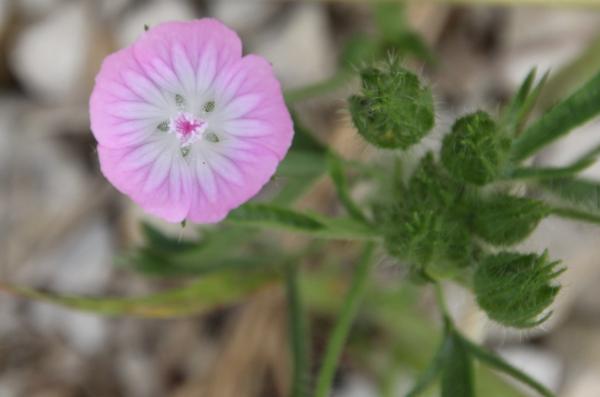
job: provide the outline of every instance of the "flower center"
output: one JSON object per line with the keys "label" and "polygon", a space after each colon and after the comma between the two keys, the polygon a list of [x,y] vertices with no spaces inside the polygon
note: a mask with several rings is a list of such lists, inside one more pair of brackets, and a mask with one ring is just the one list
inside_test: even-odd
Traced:
{"label": "flower center", "polygon": [[182,147],[189,145],[202,136],[208,125],[206,121],[191,114],[186,112],[180,112],[170,119],[170,132],[175,133],[180,141]]}

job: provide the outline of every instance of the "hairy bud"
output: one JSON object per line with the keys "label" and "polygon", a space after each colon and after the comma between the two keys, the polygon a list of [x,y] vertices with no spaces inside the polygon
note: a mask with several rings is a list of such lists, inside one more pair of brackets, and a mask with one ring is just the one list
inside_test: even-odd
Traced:
{"label": "hairy bud", "polygon": [[384,226],[385,245],[390,254],[408,262],[435,278],[444,278],[453,276],[457,271],[470,265],[472,261],[473,243],[468,229],[456,216],[462,203],[461,198],[463,194],[462,188],[458,185],[435,163],[432,154],[427,154],[403,191],[399,192],[398,202],[388,208],[381,214],[380,219]]}
{"label": "hairy bud", "polygon": [[455,122],[450,133],[444,138],[441,154],[443,164],[454,177],[460,180],[478,185],[483,185],[495,179],[510,147],[510,141],[503,135],[495,122],[487,113],[480,111],[461,118]]}
{"label": "hairy bud", "polygon": [[547,205],[540,201],[523,197],[518,197],[502,194],[480,201],[474,209],[473,225],[473,231],[479,236],[489,243],[496,245],[512,245],[521,241],[531,234],[541,220],[545,217],[549,215],[550,211]]}
{"label": "hairy bud", "polygon": [[541,314],[553,301],[560,288],[554,284],[554,280],[564,269],[557,269],[558,262],[548,261],[547,252],[541,255],[533,254],[524,254],[513,252],[500,252],[502,253],[487,256],[476,270],[474,277],[474,289],[479,306],[485,310],[490,318],[502,324],[519,328],[531,327],[539,324],[548,318],[548,314],[540,319]]}
{"label": "hairy bud", "polygon": [[369,67],[361,71],[362,90],[361,95],[356,95],[349,98],[349,107],[354,124],[365,140],[377,147],[392,149],[396,148],[405,149],[420,141],[434,125],[434,118],[433,99],[430,89],[422,85],[415,74],[400,66],[396,58],[392,58],[382,67]]}

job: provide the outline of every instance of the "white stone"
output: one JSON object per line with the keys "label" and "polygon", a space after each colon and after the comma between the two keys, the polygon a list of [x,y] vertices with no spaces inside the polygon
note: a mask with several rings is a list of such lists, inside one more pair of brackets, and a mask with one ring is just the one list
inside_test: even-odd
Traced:
{"label": "white stone", "polygon": [[106,319],[96,314],[90,313],[85,313],[69,309],[46,303],[34,302],[31,314],[33,324],[37,327],[39,331],[51,337],[61,336],[73,348],[83,355],[91,355],[97,353],[105,346],[108,335],[108,325]]}
{"label": "white stone", "polygon": [[43,285],[59,293],[84,294],[88,295],[101,293],[110,280],[112,268],[114,249],[108,224],[101,218],[93,219],[67,235],[54,249],[35,259],[20,274],[23,283],[33,283],[37,285]]}
{"label": "white stone", "polygon": [[[12,3],[16,3],[18,11],[22,14],[29,18],[37,18],[45,15],[51,12],[55,9],[60,7],[61,0],[19,0]],[[9,5],[10,1],[3,0],[1,3]]]}
{"label": "white stone", "polygon": [[363,376],[353,374],[349,377],[339,389],[334,391],[332,394],[333,397],[377,397],[378,393],[376,388],[374,384]]}
{"label": "white stone", "polygon": [[209,5],[210,14],[232,28],[237,31],[249,31],[257,28],[276,12],[282,3],[278,3],[271,0],[213,0]]}
{"label": "white stone", "polygon": [[123,19],[117,28],[116,36],[119,47],[124,47],[134,42],[142,33],[145,25],[154,26],[162,22],[177,20],[183,20],[190,19],[195,17],[194,13],[188,3],[181,0],[156,0],[145,2],[138,8],[125,15]]}
{"label": "white stone", "polygon": [[286,87],[296,87],[319,81],[331,76],[334,70],[335,63],[333,47],[330,38],[327,16],[323,5],[315,2],[313,3],[300,3],[296,5],[288,20],[273,26],[256,37],[255,44],[250,51],[262,55],[272,63],[276,73]]}
{"label": "white stone", "polygon": [[73,93],[77,86],[81,83],[80,79],[85,65],[90,33],[86,2],[72,2],[53,9],[52,13],[39,22],[30,26],[18,37],[10,59],[10,63],[12,70],[28,91],[41,98],[48,101],[64,101],[69,94]]}
{"label": "white stone", "polygon": [[520,84],[532,67],[537,67],[539,72],[555,71],[576,57],[597,34],[595,27],[600,23],[600,14],[585,11],[531,7],[515,7],[510,11],[504,46],[505,50],[503,66],[505,79],[511,87],[515,88]]}
{"label": "white stone", "polygon": [[[535,348],[522,346],[515,347],[507,347],[499,349],[497,353],[508,362],[514,366],[535,379],[550,390],[557,391],[560,385],[562,378],[563,365],[558,356],[550,352]],[[526,386],[519,384],[515,381],[516,386],[528,390]]]}

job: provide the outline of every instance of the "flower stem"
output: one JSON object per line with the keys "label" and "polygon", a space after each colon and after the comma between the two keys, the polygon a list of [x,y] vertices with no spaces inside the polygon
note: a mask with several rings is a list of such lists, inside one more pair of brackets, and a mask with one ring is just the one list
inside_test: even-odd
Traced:
{"label": "flower stem", "polygon": [[291,264],[286,267],[285,279],[286,281],[286,289],[289,319],[289,328],[291,348],[293,364],[293,372],[292,397],[303,397],[307,396],[309,376],[309,358],[308,335],[305,315],[298,283],[298,270],[296,265]]}
{"label": "flower stem", "polygon": [[355,318],[358,311],[359,305],[366,289],[369,274],[373,263],[372,258],[375,245],[371,242],[365,244],[365,246],[362,256],[353,276],[352,282],[344,300],[344,302],[331,335],[328,342],[324,356],[322,365],[318,375],[316,386],[315,397],[326,397],[329,395],[338,362],[349,333],[352,323]]}

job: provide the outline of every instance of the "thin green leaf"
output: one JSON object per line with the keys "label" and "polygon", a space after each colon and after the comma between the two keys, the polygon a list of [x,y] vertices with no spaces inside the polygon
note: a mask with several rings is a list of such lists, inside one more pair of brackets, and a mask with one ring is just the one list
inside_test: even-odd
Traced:
{"label": "thin green leaf", "polygon": [[352,325],[358,312],[359,307],[366,290],[371,268],[373,267],[373,257],[375,245],[370,242],[366,244],[352,279],[351,286],[347,292],[338,316],[333,330],[329,338],[321,367],[318,374],[316,384],[314,397],[325,397],[329,396],[334,376],[340,357],[349,334]]}
{"label": "thin green leaf", "polygon": [[501,121],[506,130],[514,136],[517,136],[540,95],[541,90],[544,86],[548,77],[548,72],[542,77],[536,86],[531,90],[536,76],[536,70],[534,67],[529,73],[506,108]]}
{"label": "thin green leaf", "polygon": [[309,345],[308,328],[306,322],[306,316],[298,281],[298,266],[291,264],[286,267],[286,290],[289,318],[289,328],[293,365],[292,397],[303,397],[308,395],[310,380],[309,365]]}
{"label": "thin green leaf", "polygon": [[304,194],[327,169],[327,163],[326,159],[327,149],[301,122],[293,111],[292,116],[294,124],[294,137],[290,150],[279,166],[275,178],[275,185],[280,187],[280,190],[271,201],[280,205],[287,205],[292,203]]}
{"label": "thin green leaf", "polygon": [[163,292],[140,297],[109,298],[105,297],[88,297],[50,293],[30,288],[0,283],[0,290],[20,297],[42,301],[77,310],[111,316],[133,316],[153,318],[167,318],[187,316],[201,314],[219,307],[233,304],[246,296],[271,283],[275,280],[273,273],[222,273],[203,278],[184,287],[173,289]]}
{"label": "thin green leaf", "polygon": [[336,189],[339,199],[350,216],[360,222],[369,222],[361,210],[350,196],[348,184],[344,172],[344,168],[340,159],[334,153],[330,153],[328,157],[330,176]]}
{"label": "thin green leaf", "polygon": [[576,208],[600,213],[600,183],[592,180],[577,178],[561,178],[542,181],[539,186],[546,191],[552,194],[565,203]]}
{"label": "thin green leaf", "polygon": [[124,266],[133,267],[138,271],[152,275],[166,276],[201,275],[216,271],[267,268],[281,262],[285,255],[271,245],[259,240],[252,240],[247,238],[256,230],[245,227],[220,227],[209,230],[202,230],[202,235],[199,241],[194,242],[168,236],[150,225],[144,224],[145,245],[134,249],[122,257],[120,261]]}
{"label": "thin green leaf", "polygon": [[537,120],[529,127],[525,130],[523,134],[513,142],[512,151],[512,158],[515,162],[522,161],[543,147],[571,131],[571,130],[589,120],[595,116],[600,112],[600,72],[572,95],[555,106]]}
{"label": "thin green leaf", "polygon": [[473,374],[473,369],[472,358],[462,340],[453,330],[449,337],[449,341],[445,357],[441,383],[441,397],[474,397]]}
{"label": "thin green leaf", "polygon": [[585,157],[565,167],[525,167],[517,168],[504,178],[508,179],[549,179],[571,177],[588,168],[596,162],[596,157]]}
{"label": "thin green leaf", "polygon": [[514,367],[498,356],[485,350],[481,347],[471,342],[465,338],[459,335],[456,336],[460,339],[465,347],[474,357],[494,368],[516,379],[529,386],[545,397],[556,397],[553,393],[544,386],[526,374]]}
{"label": "thin green leaf", "polygon": [[255,203],[248,203],[229,213],[227,221],[233,224],[249,225],[279,229],[309,234],[315,237],[330,239],[353,240],[370,240],[377,239],[378,236],[373,229],[363,223],[358,222],[349,218],[329,218],[313,213],[300,212],[290,209],[267,204]]}
{"label": "thin green leaf", "polygon": [[573,208],[560,207],[556,207],[551,209],[552,214],[560,217],[579,221],[596,224],[600,224],[600,214],[596,213],[592,213],[587,211],[580,210]]}
{"label": "thin green leaf", "polygon": [[436,379],[443,369],[446,358],[450,348],[451,340],[451,336],[447,333],[426,370],[421,375],[417,380],[417,381],[410,391],[406,395],[406,397],[416,397],[425,391]]}

